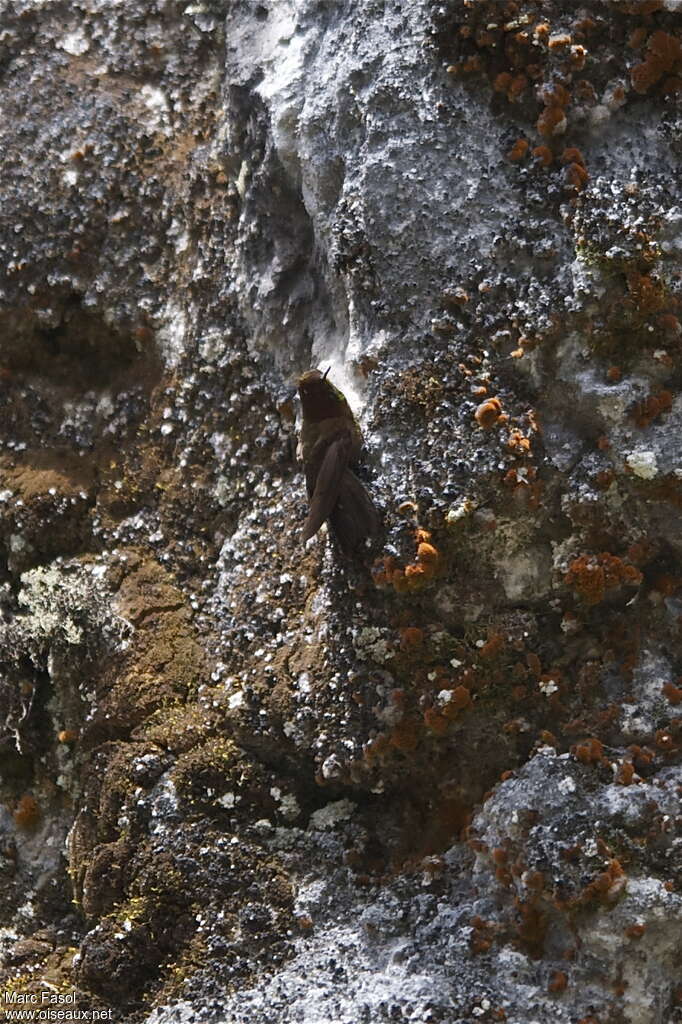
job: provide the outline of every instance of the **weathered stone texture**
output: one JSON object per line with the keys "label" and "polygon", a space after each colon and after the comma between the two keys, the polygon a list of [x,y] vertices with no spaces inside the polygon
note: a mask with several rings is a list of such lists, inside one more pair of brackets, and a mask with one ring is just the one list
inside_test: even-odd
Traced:
{"label": "weathered stone texture", "polygon": [[[682,14],[678,1],[352,0],[6,0],[0,11],[0,788],[0,991],[24,994],[50,987],[132,1022],[494,1022],[514,1024],[668,1024],[681,1019],[682,558],[680,93],[682,89]],[[323,365],[360,416],[367,442],[361,476],[383,512],[385,532],[375,547],[348,563],[322,534],[303,548],[304,484],[297,456],[295,377]]]}

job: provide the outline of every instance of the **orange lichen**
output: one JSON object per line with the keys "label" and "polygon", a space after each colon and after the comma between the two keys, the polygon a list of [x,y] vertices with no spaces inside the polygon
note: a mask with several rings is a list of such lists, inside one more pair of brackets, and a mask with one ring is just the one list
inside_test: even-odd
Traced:
{"label": "orange lichen", "polygon": [[423,565],[414,564],[410,564],[405,567],[404,574],[408,581],[408,583],[416,584],[422,582],[421,577],[425,576],[425,571]]}
{"label": "orange lichen", "polygon": [[401,630],[401,635],[400,646],[403,650],[422,646],[424,639],[424,631],[417,627],[407,627]]}
{"label": "orange lichen", "polygon": [[663,751],[668,752],[675,750],[676,746],[675,740],[671,732],[666,729],[658,729],[655,733],[655,742],[657,747]]}
{"label": "orange lichen", "polygon": [[572,746],[570,751],[573,756],[583,764],[593,764],[602,762],[604,754],[603,744],[597,738],[589,738],[582,743]]}
{"label": "orange lichen", "polygon": [[672,395],[670,391],[664,389],[654,395],[649,396],[644,400],[636,404],[632,413],[635,422],[638,427],[642,428],[646,427],[664,413],[669,411],[672,406]]}
{"label": "orange lichen", "polygon": [[682,47],[678,38],[661,30],[656,30],[648,40],[645,60],[631,68],[630,76],[632,85],[636,92],[644,94],[666,74],[677,69],[682,59]]}
{"label": "orange lichen", "polygon": [[619,861],[611,857],[607,868],[596,876],[591,883],[586,886],[581,895],[580,902],[584,903],[593,900],[606,903],[614,899],[622,889],[625,884],[625,874]]}
{"label": "orange lichen", "polygon": [[507,91],[507,97],[510,102],[515,102],[525,90],[529,84],[528,79],[524,74],[517,74],[512,80]]}
{"label": "orange lichen", "polygon": [[[682,688],[671,682],[663,685],[662,692],[667,699],[674,705],[682,704]],[[678,680],[678,682],[682,682],[682,680]]]}
{"label": "orange lichen", "polygon": [[78,737],[78,733],[73,730],[65,729],[59,731],[57,737],[58,741],[64,744],[68,744],[72,743],[76,741]]}
{"label": "orange lichen", "polygon": [[474,54],[454,64],[447,67],[447,73],[456,76],[463,74],[472,74],[482,70],[483,64],[480,55]]}
{"label": "orange lichen", "polygon": [[613,365],[608,368],[606,375],[607,378],[610,382],[615,383],[619,382],[622,376],[622,371],[620,367],[615,365]]}
{"label": "orange lichen", "polygon": [[417,745],[418,739],[418,726],[414,719],[410,718],[405,718],[393,728],[388,737],[390,745],[404,752],[408,752],[414,750]]}
{"label": "orange lichen", "polygon": [[660,310],[666,302],[665,290],[662,283],[649,274],[643,274],[633,271],[627,275],[627,283],[631,301],[640,313],[648,314]]}
{"label": "orange lichen", "polygon": [[542,137],[547,138],[561,134],[566,130],[566,117],[563,107],[557,106],[546,107],[539,116],[536,123],[536,128],[538,132]]}
{"label": "orange lichen", "polygon": [[545,879],[543,873],[539,871],[529,871],[524,876],[524,882],[529,889],[539,892],[543,890],[545,885]]}
{"label": "orange lichen", "polygon": [[475,410],[474,417],[477,423],[484,429],[489,429],[495,425],[498,421],[502,412],[502,406],[501,402],[498,398],[494,397],[488,399],[479,405]]}
{"label": "orange lichen", "polygon": [[478,654],[480,658],[487,659],[491,659],[499,655],[505,649],[505,639],[499,634],[495,634],[489,638],[483,646],[479,649]]}
{"label": "orange lichen", "polygon": [[539,145],[532,150],[532,156],[537,163],[544,167],[550,166],[553,161],[553,155],[551,149],[545,145]]}
{"label": "orange lichen", "polygon": [[624,584],[638,586],[642,580],[642,574],[638,569],[609,553],[603,553],[596,555],[582,555],[572,561],[565,576],[565,583],[577,592],[583,601],[589,605],[595,605],[604,600],[607,591],[615,589]]}
{"label": "orange lichen", "polygon": [[682,49],[678,38],[659,29],[653,33],[648,42],[647,46],[647,50],[661,62],[667,72],[671,70],[676,62],[682,59]]}
{"label": "orange lichen", "polygon": [[489,950],[493,941],[493,927],[491,923],[484,920],[478,916],[471,919],[472,934],[470,941],[470,947],[473,953],[482,953]]}
{"label": "orange lichen", "polygon": [[581,151],[575,147],[568,147],[562,152],[561,159],[564,164],[576,163],[583,167],[586,165]]}
{"label": "orange lichen", "polygon": [[403,569],[395,569],[391,575],[390,579],[390,583],[398,593],[406,593],[410,588],[410,581],[407,577]]}
{"label": "orange lichen", "polygon": [[388,736],[384,733],[380,733],[373,739],[366,744],[363,750],[363,755],[366,760],[371,763],[376,758],[382,757],[386,753],[390,746],[390,742]]}
{"label": "orange lichen", "polygon": [[586,80],[581,80],[575,84],[574,93],[575,97],[584,103],[593,104],[597,102],[597,96],[592,83]]}
{"label": "orange lichen", "polygon": [[510,432],[507,442],[507,447],[513,452],[518,455],[527,455],[530,451],[530,441],[528,437],[524,436],[521,430],[514,428]]}
{"label": "orange lichen", "polygon": [[583,69],[585,65],[588,53],[584,46],[578,45],[571,46],[570,51],[570,62],[573,70],[579,71]]}
{"label": "orange lichen", "polygon": [[570,103],[570,94],[564,86],[557,82],[553,82],[545,85],[539,91],[541,100],[546,107],[557,107],[564,108]]}
{"label": "orange lichen", "polygon": [[634,762],[637,767],[646,767],[652,763],[655,756],[653,751],[645,747],[641,747],[638,745],[631,745],[628,749],[632,756]]}
{"label": "orange lichen", "polygon": [[521,505],[536,509],[539,505],[543,487],[542,482],[538,480],[536,467],[531,465],[519,470],[513,468],[507,471],[502,479],[503,486],[511,488],[514,501]]}
{"label": "orange lichen", "polygon": [[653,61],[646,60],[634,67],[630,73],[630,80],[635,91],[643,93],[648,91],[658,80],[663,73],[657,69]]}
{"label": "orange lichen", "polygon": [[632,924],[624,929],[624,933],[627,938],[640,940],[646,931],[646,925],[642,924]]}
{"label": "orange lichen", "polygon": [[628,786],[632,784],[635,780],[635,769],[632,762],[625,761],[621,764],[615,780],[619,785]]}
{"label": "orange lichen", "polygon": [[557,994],[562,992],[566,989],[568,982],[568,977],[566,973],[556,969],[552,974],[548,987],[548,993]]}
{"label": "orange lichen", "polygon": [[596,475],[595,480],[596,486],[601,490],[608,490],[615,478],[615,474],[612,469],[600,470]]}
{"label": "orange lichen", "polygon": [[34,828],[37,824],[41,817],[41,810],[36,800],[32,795],[27,793],[21,797],[13,813],[14,821],[18,827],[28,830]]}
{"label": "orange lichen", "polygon": [[589,178],[588,171],[580,164],[575,162],[568,165],[565,169],[564,174],[564,178],[566,185],[579,191],[584,188]]}
{"label": "orange lichen", "polygon": [[376,560],[373,565],[371,571],[374,583],[377,587],[390,586],[392,582],[392,577],[396,567],[396,560],[391,556],[384,556]]}
{"label": "orange lichen", "polygon": [[415,531],[415,537],[417,548],[415,562],[409,564],[403,568],[399,566],[396,559],[392,556],[385,556],[377,560],[372,567],[372,575],[375,585],[379,587],[392,587],[399,593],[404,593],[421,587],[437,573],[441,556],[438,550],[431,542],[431,532],[418,527]]}
{"label": "orange lichen", "polygon": [[527,140],[523,138],[519,138],[508,152],[506,157],[512,162],[519,162],[527,153],[529,148],[529,144]]}
{"label": "orange lichen", "polygon": [[572,29],[576,37],[584,39],[597,29],[598,23],[592,18],[588,16],[582,16],[571,25]]}
{"label": "orange lichen", "polygon": [[458,685],[451,692],[450,700],[444,705],[442,714],[449,719],[456,717],[457,713],[467,707],[471,704],[471,695],[470,690],[462,685]]}
{"label": "orange lichen", "polygon": [[447,718],[436,708],[428,708],[424,713],[424,721],[427,727],[433,732],[440,736],[444,735],[447,731],[449,723]]}
{"label": "orange lichen", "polygon": [[632,31],[628,39],[628,46],[632,49],[641,49],[646,38],[647,32],[646,27],[640,26]]}
{"label": "orange lichen", "polygon": [[405,574],[409,581],[415,581],[418,585],[434,576],[438,568],[440,557],[438,549],[430,542],[431,538],[429,531],[418,528],[416,534],[417,550],[416,563],[409,565],[405,568]]}
{"label": "orange lichen", "polygon": [[438,550],[431,544],[423,541],[418,545],[417,554],[417,559],[422,563],[434,563],[438,561],[439,555]]}

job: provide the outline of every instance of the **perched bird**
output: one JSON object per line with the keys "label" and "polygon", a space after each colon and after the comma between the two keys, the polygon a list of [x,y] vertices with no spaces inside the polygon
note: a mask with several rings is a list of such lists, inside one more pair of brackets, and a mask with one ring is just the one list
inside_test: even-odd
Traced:
{"label": "perched bird", "polygon": [[302,407],[301,447],[309,502],[309,509],[303,531],[304,542],[310,539],[328,519],[333,534],[344,554],[350,556],[366,538],[376,538],[380,528],[380,516],[365,488],[350,467],[357,462],[362,446],[361,432],[345,397],[327,378],[328,370],[323,374],[318,370],[310,370],[299,378],[299,391]]}

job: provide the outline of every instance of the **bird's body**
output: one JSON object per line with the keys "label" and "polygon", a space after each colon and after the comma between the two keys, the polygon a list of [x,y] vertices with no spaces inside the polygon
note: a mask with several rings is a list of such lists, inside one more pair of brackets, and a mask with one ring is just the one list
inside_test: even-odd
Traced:
{"label": "bird's body", "polygon": [[301,433],[301,447],[310,505],[302,536],[306,541],[318,531],[323,522],[329,521],[333,533],[344,553],[350,556],[366,538],[375,538],[381,525],[379,514],[363,485],[351,468],[358,460],[362,446],[362,434],[346,399],[318,369],[303,375],[299,381],[303,418]]}

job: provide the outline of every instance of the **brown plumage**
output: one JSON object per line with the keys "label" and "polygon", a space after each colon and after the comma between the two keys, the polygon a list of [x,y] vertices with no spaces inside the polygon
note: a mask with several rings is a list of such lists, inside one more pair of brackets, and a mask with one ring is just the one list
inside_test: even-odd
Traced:
{"label": "brown plumage", "polygon": [[298,383],[303,413],[301,443],[307,490],[310,504],[302,535],[305,542],[318,531],[323,522],[328,521],[333,534],[343,552],[349,556],[368,538],[376,538],[380,528],[380,516],[365,488],[351,468],[357,462],[362,446],[362,435],[346,399],[318,369],[303,374]]}

